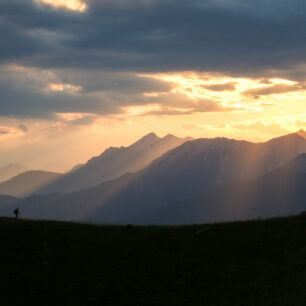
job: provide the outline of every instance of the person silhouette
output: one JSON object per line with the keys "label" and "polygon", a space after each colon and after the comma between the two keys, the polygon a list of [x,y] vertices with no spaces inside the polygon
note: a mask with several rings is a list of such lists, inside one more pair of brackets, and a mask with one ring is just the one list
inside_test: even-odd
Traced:
{"label": "person silhouette", "polygon": [[17,208],[14,210],[15,218],[17,219],[19,214],[20,214],[19,208]]}

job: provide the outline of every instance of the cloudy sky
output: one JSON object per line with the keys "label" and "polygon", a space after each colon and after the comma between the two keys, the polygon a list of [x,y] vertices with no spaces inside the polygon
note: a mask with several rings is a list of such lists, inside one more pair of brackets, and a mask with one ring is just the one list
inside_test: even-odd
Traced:
{"label": "cloudy sky", "polygon": [[64,170],[97,154],[110,145],[114,146],[127,145],[152,130],[161,136],[171,133],[180,136],[207,137],[222,136],[259,141],[306,128],[306,4],[303,0],[86,0],[0,0],[0,164],[11,162],[21,162],[31,167]]}

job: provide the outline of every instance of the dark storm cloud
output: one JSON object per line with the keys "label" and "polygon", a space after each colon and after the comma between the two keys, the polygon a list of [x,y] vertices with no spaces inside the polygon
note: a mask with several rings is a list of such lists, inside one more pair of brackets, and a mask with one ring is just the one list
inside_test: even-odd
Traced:
{"label": "dark storm cloud", "polygon": [[1,100],[0,107],[0,112],[1,116],[45,118],[53,119],[55,113],[94,113],[104,115],[121,112],[120,111],[118,103],[105,96],[95,97],[87,96],[81,94],[77,95],[53,92],[54,93],[45,94],[38,92],[34,92],[29,89],[25,89],[22,91],[13,87],[2,87],[0,83]]}
{"label": "dark storm cloud", "polygon": [[[0,91],[1,95],[0,112],[1,116],[34,118],[57,119],[57,113],[81,113],[91,114],[68,123],[82,125],[91,124],[95,119],[95,115],[110,115],[124,113],[124,107],[131,106],[158,105],[161,110],[147,113],[153,115],[192,114],[198,112],[222,112],[231,110],[221,106],[221,101],[210,99],[193,100],[182,94],[171,92],[172,84],[129,73],[108,73],[104,75],[96,71],[91,74],[87,71],[83,71],[78,75],[74,75],[74,70],[57,71],[25,70],[8,71],[0,68]],[[159,94],[147,95],[143,93],[158,93]],[[53,91],[51,85],[54,85]]]}
{"label": "dark storm cloud", "polygon": [[59,71],[57,73],[63,82],[74,84],[76,86],[81,86],[84,93],[90,93],[107,91],[108,92],[123,92],[126,94],[139,94],[145,92],[167,92],[173,88],[173,84],[154,79],[147,77],[142,77],[132,73],[105,72],[97,70],[92,71],[85,69],[83,69],[76,74],[73,70],[67,70],[63,72]]}
{"label": "dark storm cloud", "polygon": [[67,92],[53,92],[48,90],[48,88],[40,88],[36,85],[47,86],[48,84],[48,79],[45,85],[42,79],[42,82],[37,84],[37,80],[32,78],[32,76],[29,72],[17,71],[9,76],[7,80],[5,78],[5,69],[4,71],[0,69],[0,96],[1,100],[0,107],[0,116],[39,118],[54,118],[55,113],[68,112],[91,113],[107,114],[117,112],[118,105],[109,102],[107,98],[102,95],[98,97],[82,94],[75,94]]}
{"label": "dark storm cloud", "polygon": [[[200,112],[216,111],[216,107],[213,100],[209,101],[209,106],[203,107],[203,103],[194,103],[184,95],[171,93],[171,84],[145,77],[140,77],[134,74],[120,73],[110,73],[104,74],[96,71],[91,74],[87,71],[83,71],[76,76],[73,71],[55,71],[25,70],[8,71],[0,68],[0,94],[1,98],[0,111],[1,116],[34,118],[57,119],[57,113],[76,113],[93,114],[68,123],[82,125],[91,124],[95,119],[95,115],[109,115],[122,113],[125,106],[139,106],[151,104],[156,104],[168,109],[173,108],[183,108],[187,109],[192,108],[194,113],[195,108],[199,108]],[[63,87],[62,91],[52,90],[51,83],[58,87]],[[148,96],[143,93],[159,92],[160,96]]]}
{"label": "dark storm cloud", "polygon": [[[50,67],[83,67],[102,68],[112,70],[162,71],[181,70],[206,70],[250,74],[261,73],[273,69],[289,69],[304,60],[306,45],[305,34],[306,20],[303,16],[306,12],[305,4],[300,0],[257,1],[230,1],[186,0],[118,1],[93,0],[87,1],[88,9],[85,13],[70,12],[39,7],[29,0],[3,0],[0,5],[1,19],[12,34],[12,38],[6,37],[10,52],[1,53],[2,60],[9,60],[12,53],[19,61],[32,65]],[[37,39],[48,34],[35,30],[49,31],[58,36],[55,42],[49,41],[51,49],[47,50],[44,45],[37,45]],[[14,35],[20,37],[26,48],[25,54],[20,54],[20,40],[14,39]],[[45,36],[41,44],[47,44]]]}
{"label": "dark storm cloud", "polygon": [[[56,118],[56,113],[89,113],[101,115],[117,114],[121,112],[121,107],[131,105],[143,105],[152,103],[155,98],[151,97],[147,97],[142,93],[151,92],[167,92],[173,88],[171,84],[157,80],[139,76],[132,73],[106,73],[98,71],[78,70],[61,70],[59,71],[47,70],[11,68],[0,67],[0,115],[18,117]],[[52,91],[50,84],[61,85],[64,87],[62,91]],[[91,122],[88,120],[81,120],[82,123]]]}
{"label": "dark storm cloud", "polygon": [[[138,73],[165,72],[189,70],[221,72],[230,75],[253,76],[258,77],[283,76],[303,80],[306,76],[304,67],[306,46],[305,34],[306,22],[305,16],[306,10],[304,2],[297,0],[273,0],[267,1],[231,0],[87,0],[87,10],[83,13],[57,9],[40,5],[31,0],[0,0],[0,62],[2,66],[17,65],[34,68],[40,71],[50,71],[56,75],[55,80],[44,77],[32,80],[27,71],[16,72],[19,76],[11,76],[7,70],[0,70],[0,115],[5,116],[53,118],[57,112],[74,112],[98,114],[120,114],[122,106],[155,104],[163,104],[162,112],[173,113],[180,102],[174,97],[173,105],[168,106],[169,100],[145,96],[146,92],[166,92],[171,90],[171,84],[136,75]],[[76,92],[47,92],[42,89],[50,83],[68,84],[81,88]],[[222,111],[218,103],[214,101],[203,105],[194,106],[191,112]],[[209,89],[217,91],[234,89],[234,85],[222,86],[218,85]]]}

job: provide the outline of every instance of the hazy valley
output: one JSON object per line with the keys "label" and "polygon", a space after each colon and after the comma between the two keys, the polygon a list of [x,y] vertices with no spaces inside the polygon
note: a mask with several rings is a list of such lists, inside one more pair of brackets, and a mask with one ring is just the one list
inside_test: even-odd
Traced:
{"label": "hazy valley", "polygon": [[129,147],[110,148],[98,156],[64,175],[35,171],[26,172],[0,184],[0,194],[13,196],[18,198],[1,198],[0,214],[10,216],[14,207],[18,206],[24,218],[49,219],[121,224],[133,223],[142,224],[190,224],[208,222],[239,220],[297,214],[305,210],[306,170],[306,140],[302,131],[273,139],[264,143],[254,143],[225,138],[205,139],[178,138],[171,135],[161,138],[152,133],[144,137]]}

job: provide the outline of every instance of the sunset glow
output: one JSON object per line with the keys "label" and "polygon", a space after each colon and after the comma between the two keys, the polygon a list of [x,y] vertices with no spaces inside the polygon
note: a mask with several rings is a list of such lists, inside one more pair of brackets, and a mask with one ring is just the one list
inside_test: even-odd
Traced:
{"label": "sunset glow", "polygon": [[306,220],[306,1],[297,0],[0,0],[0,215],[2,272],[2,284],[7,285],[1,297],[1,305],[162,305],[251,305],[300,306],[306,302],[305,224]]}
{"label": "sunset glow", "polygon": [[87,6],[82,0],[36,0],[39,2],[43,4],[49,5],[56,8],[61,8],[70,10],[75,11],[83,12],[86,10]]}
{"label": "sunset glow", "polygon": [[154,132],[160,136],[172,134],[182,137],[224,137],[242,139],[259,142],[306,128],[306,65],[303,35],[304,13],[293,5],[281,5],[276,1],[266,4],[247,1],[243,5],[238,1],[204,1],[205,5],[195,0],[185,1],[109,0],[40,0],[22,1],[12,0],[1,6],[0,19],[3,14],[3,39],[6,43],[0,57],[0,159],[4,163],[12,161],[20,161],[39,168],[53,160],[62,160],[67,169],[77,163],[83,163],[109,146],[128,145],[145,134]]}
{"label": "sunset glow", "polygon": [[58,92],[68,92],[75,93],[82,89],[81,88],[80,86],[76,86],[69,84],[61,84],[51,83],[50,85],[49,83],[49,88],[51,91]]}
{"label": "sunset glow", "polygon": [[[177,93],[181,93],[192,99],[211,98],[218,98],[222,99],[225,105],[236,105],[240,102],[248,103],[250,97],[254,99],[265,98],[262,96],[269,96],[269,98],[275,98],[284,96],[289,97],[293,95],[295,97],[299,96],[304,97],[306,90],[296,82],[285,79],[266,79],[268,80],[257,79],[237,78],[222,76],[217,76],[206,74],[198,74],[194,71],[193,73],[173,74],[144,75],[144,76],[154,78],[175,84],[175,88],[171,92]],[[152,95],[158,95],[158,93],[149,93]],[[254,101],[250,102],[254,105]],[[259,100],[257,103],[260,104]]]}

